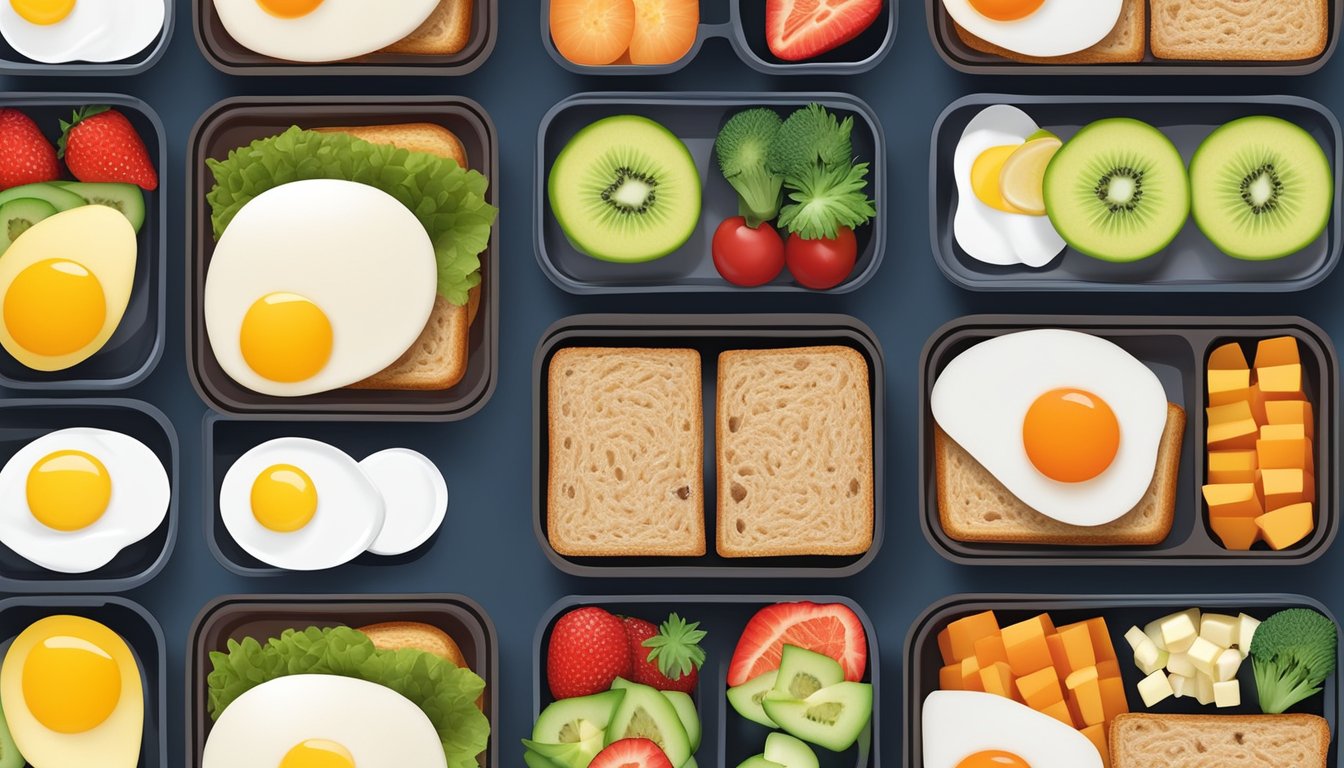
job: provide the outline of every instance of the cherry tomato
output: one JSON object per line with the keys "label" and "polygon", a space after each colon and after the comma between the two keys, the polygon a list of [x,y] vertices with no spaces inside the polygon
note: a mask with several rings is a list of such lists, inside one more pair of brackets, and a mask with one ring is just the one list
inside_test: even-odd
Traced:
{"label": "cherry tomato", "polygon": [[787,266],[797,282],[812,290],[827,290],[843,282],[853,272],[857,257],[857,243],[853,230],[841,227],[835,239],[806,240],[795,234],[790,236],[785,249]]}
{"label": "cherry tomato", "polygon": [[776,230],[767,222],[754,229],[747,225],[744,218],[739,216],[727,219],[716,230],[712,243],[712,255],[715,266],[724,279],[737,286],[752,287],[769,283],[781,273],[785,265],[784,244]]}

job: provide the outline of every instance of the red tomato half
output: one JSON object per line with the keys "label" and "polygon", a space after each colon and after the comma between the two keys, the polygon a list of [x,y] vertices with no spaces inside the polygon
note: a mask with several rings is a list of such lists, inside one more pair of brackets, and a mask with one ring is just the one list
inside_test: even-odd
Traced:
{"label": "red tomato half", "polygon": [[743,217],[733,217],[724,221],[715,232],[712,243],[712,256],[716,268],[724,279],[737,286],[752,287],[769,283],[781,273],[785,265],[785,248],[780,236],[768,222],[755,229],[747,225]]}
{"label": "red tomato half", "polygon": [[787,266],[797,282],[812,290],[827,290],[841,283],[853,272],[857,257],[857,243],[853,230],[841,227],[835,239],[806,240],[794,234],[789,237],[785,250]]}

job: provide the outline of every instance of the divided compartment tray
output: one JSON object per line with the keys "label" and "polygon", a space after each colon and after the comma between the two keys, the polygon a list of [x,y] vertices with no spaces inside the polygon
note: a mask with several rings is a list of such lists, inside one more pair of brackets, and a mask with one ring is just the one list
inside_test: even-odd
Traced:
{"label": "divided compartment tray", "polygon": [[[1339,379],[1337,352],[1325,331],[1304,319],[1293,317],[1215,317],[1063,316],[982,315],[957,319],[937,330],[925,345],[920,361],[920,472],[921,526],[932,548],[952,562],[969,565],[1076,565],[1099,566],[1138,565],[1301,565],[1319,559],[1333,543],[1339,528],[1339,436],[1337,428]],[[1168,400],[1185,409],[1186,419],[1172,531],[1163,543],[1149,547],[1093,547],[958,542],[945,533],[940,522],[929,397],[938,375],[955,356],[987,338],[1038,328],[1055,328],[1084,332],[1114,342],[1153,370],[1164,385]],[[1245,343],[1283,335],[1298,338],[1304,369],[1304,385],[1315,412],[1316,528],[1307,540],[1280,552],[1261,548],[1244,553],[1224,549],[1210,530],[1201,489],[1205,481],[1206,445],[1207,357],[1216,346],[1233,341],[1242,342],[1250,362],[1255,348]]]}
{"label": "divided compartment tray", "polygon": [[[43,372],[28,368],[6,352],[0,352],[0,386],[21,390],[106,391],[126,389],[144,381],[156,367],[165,348],[165,323],[167,256],[167,189],[174,183],[169,174],[168,147],[163,122],[151,106],[140,99],[114,93],[0,93],[0,108],[15,108],[32,118],[54,144],[60,132],[59,121],[69,120],[76,108],[87,105],[110,105],[125,115],[142,138],[159,177],[159,189],[145,193],[145,220],[137,236],[137,252],[129,302],[119,325],[103,347],[85,361],[62,371]],[[62,164],[63,175],[69,177]]]}
{"label": "divided compartment tray", "polygon": [[[696,58],[707,41],[717,38],[726,40],[740,60],[752,69],[763,74],[830,76],[855,75],[870,71],[880,64],[892,50],[896,38],[899,0],[883,0],[883,9],[873,24],[853,40],[834,50],[807,61],[789,62],[777,58],[770,52],[766,38],[765,15],[766,0],[700,0],[701,21],[695,41],[689,51],[676,62],[660,65],[613,64],[609,65],[582,65],[569,61],[558,50],[551,35],[549,19],[551,0],[540,0],[540,32],[544,47],[558,65],[571,72],[584,75],[625,75],[654,76],[675,73],[686,67]],[[709,22],[705,20],[707,8],[711,10],[710,17],[719,17],[726,10],[729,16],[728,22]]]}
{"label": "divided compartment tray", "polygon": [[[922,768],[922,716],[924,699],[939,687],[939,669],[943,666],[936,635],[952,621],[992,609],[1002,627],[1046,612],[1059,625],[1103,616],[1116,651],[1132,713],[1199,714],[1215,717],[1221,714],[1259,714],[1253,678],[1246,661],[1240,673],[1243,705],[1224,709],[1200,706],[1193,698],[1168,699],[1149,710],[1137,695],[1136,686],[1143,676],[1133,662],[1133,655],[1123,636],[1130,626],[1142,626],[1166,615],[1191,608],[1234,615],[1242,611],[1262,620],[1279,610],[1296,607],[1313,609],[1334,620],[1330,610],[1311,598],[1290,594],[1101,596],[967,594],[950,596],[934,604],[911,624],[904,651],[905,676],[902,766],[906,768]],[[1324,682],[1322,692],[1293,707],[1292,712],[1320,715],[1328,721],[1335,738],[1329,750],[1328,768],[1338,768],[1340,751],[1337,718],[1339,670]]]}
{"label": "divided compartment tray", "polygon": [[950,104],[939,117],[933,132],[930,156],[930,229],[935,261],[948,279],[961,288],[980,291],[1050,291],[1275,292],[1303,290],[1322,282],[1338,264],[1343,241],[1344,179],[1335,172],[1331,218],[1322,236],[1302,251],[1279,260],[1247,261],[1225,255],[1199,231],[1191,215],[1177,238],[1160,253],[1137,262],[1111,263],[1086,256],[1070,248],[1041,269],[983,264],[968,256],[955,240],[952,223],[959,195],[951,164],[965,127],[982,109],[997,104],[1017,105],[1039,124],[1067,141],[1080,127],[1095,120],[1112,117],[1133,117],[1156,126],[1174,143],[1186,161],[1214,129],[1231,120],[1254,115],[1276,116],[1303,127],[1319,142],[1334,169],[1344,163],[1344,141],[1337,118],[1322,104],[1292,96],[1043,96],[972,94]]}
{"label": "divided compartment tray", "polygon": [[251,391],[233,381],[221,368],[210,347],[204,326],[203,299],[206,272],[214,247],[207,194],[214,180],[205,163],[207,158],[224,159],[228,152],[258,139],[275,136],[295,124],[305,128],[427,122],[448,128],[462,140],[470,166],[490,179],[486,200],[498,208],[499,145],[495,127],[479,104],[462,97],[299,97],[248,97],[225,99],[207,110],[192,130],[188,153],[187,186],[189,194],[186,293],[188,371],[194,388],[210,407],[220,412],[256,418],[433,421],[456,421],[470,416],[486,404],[498,381],[500,227],[497,219],[487,249],[481,256],[483,282],[478,314],[470,330],[468,367],[463,380],[449,390],[435,391],[341,389],[299,398],[268,397]]}
{"label": "divided compartment tray", "polygon": [[478,70],[492,54],[496,46],[500,21],[500,0],[473,0],[473,13],[470,37],[462,50],[457,53],[444,55],[428,55],[378,52],[351,60],[311,63],[286,61],[257,53],[240,44],[226,30],[215,7],[215,0],[191,0],[194,36],[201,54],[212,67],[226,74],[240,76],[438,76],[465,75]]}
{"label": "divided compartment tray", "polygon": [[[156,65],[165,55],[172,39],[176,23],[176,0],[164,0],[165,14],[163,27],[156,38],[146,48],[129,58],[111,62],[98,62],[76,61],[53,64],[38,62],[21,55],[0,35],[0,76],[48,76],[69,77],[130,76],[142,74]],[[159,166],[160,174],[166,176],[166,166]],[[10,106],[1,99],[0,106]]]}
{"label": "divided compartment tray", "polygon": [[454,594],[379,594],[349,595],[224,595],[205,605],[192,624],[187,645],[185,719],[186,767],[199,768],[211,724],[208,712],[207,678],[211,668],[209,653],[226,650],[227,641],[251,636],[262,643],[289,628],[356,626],[398,621],[426,623],[446,631],[458,645],[472,670],[485,680],[484,711],[491,725],[491,738],[480,765],[486,768],[499,765],[498,753],[501,731],[498,706],[499,672],[499,647],[493,622],[480,606],[465,596]]}
{"label": "divided compartment tray", "polygon": [[[869,726],[870,742],[861,735],[855,746],[839,754],[820,747],[813,748],[822,768],[877,768],[880,763],[880,736],[889,735],[880,728],[883,690],[880,683],[879,641],[873,624],[861,606],[844,596],[684,595],[569,596],[560,599],[544,613],[538,625],[534,643],[532,722],[552,700],[545,677],[546,652],[552,627],[561,615],[577,607],[598,606],[620,615],[639,617],[658,625],[673,611],[689,622],[697,621],[708,633],[702,644],[708,657],[700,673],[697,690],[692,694],[702,723],[702,740],[696,759],[701,766],[733,766],[762,751],[769,729],[738,716],[726,698],[728,668],[741,631],[759,609],[778,603],[809,601],[822,604],[839,603],[853,610],[865,628],[868,650],[867,682],[873,685],[873,711]],[[532,723],[528,723],[523,734],[531,735]]]}
{"label": "divided compartment tray", "polygon": [[[885,455],[885,368],[881,348],[875,333],[858,319],[843,315],[774,314],[768,315],[576,315],[559,321],[543,334],[533,362],[533,527],[539,545],[554,567],[575,576],[622,578],[842,578],[859,573],[874,560],[882,544],[885,515],[884,491]],[[870,550],[858,556],[801,556],[758,558],[724,558],[715,551],[716,490],[715,441],[717,362],[719,352],[737,349],[760,349],[841,345],[857,350],[868,361],[873,427],[874,532]],[[698,557],[572,557],[559,554],[550,544],[547,531],[547,502],[549,465],[547,384],[550,361],[557,350],[578,346],[676,347],[693,349],[701,353],[706,554]]]}
{"label": "divided compartment tray", "polygon": [[[809,292],[785,271],[769,284],[752,288],[735,287],[721,276],[713,263],[711,243],[721,221],[738,215],[738,195],[718,170],[712,147],[721,128],[737,112],[754,107],[776,107],[783,115],[816,101],[841,117],[854,117],[854,156],[870,163],[869,190],[879,215],[856,231],[859,253],[853,272],[829,293],[846,293],[867,284],[881,264],[886,245],[886,143],[883,128],[873,108],[853,96],[836,93],[771,94],[634,92],[630,93],[584,93],[562,100],[545,115],[539,129],[533,199],[533,225],[536,257],[543,272],[561,289],[577,294],[704,292]],[[702,180],[702,207],[700,220],[689,240],[673,253],[653,261],[628,264],[607,262],[585,255],[569,241],[551,211],[547,181],[556,157],[579,130],[598,120],[622,114],[637,114],[659,122],[684,142],[694,158]]]}
{"label": "divided compartment tray", "polygon": [[[1083,77],[1105,75],[1144,76],[1272,76],[1276,75],[1291,76],[1307,75],[1321,69],[1334,55],[1339,38],[1341,19],[1344,14],[1344,0],[1328,0],[1329,15],[1326,46],[1322,54],[1310,59],[1290,61],[1253,61],[1173,60],[1157,59],[1146,45],[1142,62],[1082,65],[1078,64],[1040,64],[1019,62],[974,50],[962,41],[955,30],[950,16],[943,7],[943,0],[924,0],[928,30],[934,48],[946,64],[959,72],[978,75],[1043,76],[1074,76]],[[1146,36],[1151,25],[1151,13],[1145,25]]]}

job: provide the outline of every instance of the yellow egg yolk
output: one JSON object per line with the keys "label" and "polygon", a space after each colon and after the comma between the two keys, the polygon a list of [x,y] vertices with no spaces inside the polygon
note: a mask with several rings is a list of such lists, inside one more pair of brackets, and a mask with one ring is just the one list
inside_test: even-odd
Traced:
{"label": "yellow egg yolk", "polygon": [[322,309],[305,297],[290,293],[271,293],[256,301],[245,314],[240,331],[240,345],[243,357],[250,368],[262,377],[275,382],[292,383],[307,380],[322,370],[330,359],[333,343],[333,330],[329,319]]}
{"label": "yellow egg yolk", "polygon": [[103,723],[115,710],[121,696],[122,678],[117,663],[105,649],[84,638],[58,635],[47,638],[33,647],[24,661],[22,676],[22,689],[27,707],[37,721],[50,730],[66,734],[84,733]]}
{"label": "yellow egg yolk", "polygon": [[1031,768],[1029,763],[1017,755],[1009,752],[997,750],[977,752],[957,763],[956,768]]}
{"label": "yellow egg yolk", "polygon": [[986,150],[976,158],[971,169],[971,187],[976,197],[987,206],[1004,212],[1019,214],[1023,212],[1008,203],[1003,197],[1000,180],[1004,163],[1021,145],[995,146]]}
{"label": "yellow egg yolk", "polygon": [[82,451],[67,450],[50,453],[34,464],[28,475],[26,483],[26,497],[30,512],[42,524],[55,530],[68,532],[80,530],[96,522],[106,512],[112,491],[111,478],[105,466],[98,458]]}
{"label": "yellow egg yolk", "polygon": [[295,746],[284,756],[278,768],[357,768],[352,754],[341,744],[326,740],[308,740]]}
{"label": "yellow egg yolk", "polygon": [[254,481],[251,491],[251,504],[253,515],[260,524],[270,530],[281,533],[290,533],[300,530],[310,522],[316,513],[318,502],[317,491],[310,477],[299,467],[280,463],[265,469]]}
{"label": "yellow egg yolk", "polygon": [[1095,478],[1110,466],[1118,452],[1120,441],[1120,425],[1111,407],[1102,398],[1078,389],[1063,388],[1050,391],[1038,397],[1028,409],[1023,425],[1023,442],[1030,461],[1043,475],[1059,482],[1070,483],[1082,482]]}
{"label": "yellow egg yolk", "polygon": [[65,259],[46,259],[26,267],[14,277],[4,297],[3,306],[4,323],[16,343],[36,355],[56,356],[74,353],[91,343],[100,334],[106,319],[106,301],[103,288],[97,277],[80,264]]}
{"label": "yellow egg yolk", "polygon": [[980,14],[996,21],[1015,21],[1026,17],[1036,12],[1043,4],[1045,0],[969,0],[971,6]]}
{"label": "yellow egg yolk", "polygon": [[264,10],[274,16],[287,19],[302,17],[311,13],[323,4],[324,0],[257,0],[258,5]]}
{"label": "yellow egg yolk", "polygon": [[10,0],[10,4],[20,17],[29,22],[40,25],[51,25],[63,21],[73,10],[76,4],[76,0]]}

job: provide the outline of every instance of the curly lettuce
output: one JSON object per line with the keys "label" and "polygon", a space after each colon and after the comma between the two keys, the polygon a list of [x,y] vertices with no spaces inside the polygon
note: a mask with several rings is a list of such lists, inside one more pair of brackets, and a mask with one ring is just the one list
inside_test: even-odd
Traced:
{"label": "curly lettuce", "polygon": [[479,255],[485,251],[498,210],[485,200],[489,181],[480,173],[459,167],[452,159],[365,141],[347,134],[308,131],[295,126],[276,136],[258,140],[245,147],[230,151],[226,160],[206,160],[216,184],[206,196],[212,211],[213,236],[218,239],[241,208],[261,193],[289,182],[312,179],[337,179],[367,184],[388,193],[414,213],[424,227],[434,247],[438,269],[438,293],[457,307],[467,305],[469,290],[481,283]]}
{"label": "curly lettuce", "polygon": [[213,669],[207,679],[210,718],[216,721],[227,707],[248,690],[270,680],[297,674],[329,674],[360,679],[390,688],[417,705],[429,718],[440,737],[449,768],[477,768],[477,756],[487,748],[491,725],[475,704],[486,684],[478,675],[429,653],[408,649],[390,651],[378,650],[366,635],[348,627],[320,629],[313,626],[305,630],[289,630],[263,644],[250,636],[241,642],[229,640],[226,651],[209,654]]}

